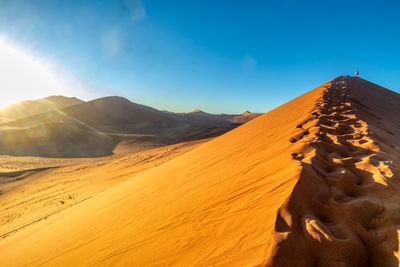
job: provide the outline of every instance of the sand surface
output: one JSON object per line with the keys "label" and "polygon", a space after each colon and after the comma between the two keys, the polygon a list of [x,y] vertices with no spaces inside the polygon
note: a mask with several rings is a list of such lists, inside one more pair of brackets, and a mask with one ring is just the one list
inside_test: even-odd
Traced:
{"label": "sand surface", "polygon": [[[337,78],[229,132],[172,159],[158,166],[154,166],[138,174],[130,174],[130,164],[107,169],[103,166],[87,165],[101,185],[109,178],[121,176],[124,181],[104,187],[88,199],[3,237],[0,241],[0,262],[8,266],[37,265],[60,266],[163,266],[167,265],[186,266],[398,266],[398,232],[400,220],[399,148],[400,144],[400,95],[361,79],[346,76]],[[70,170],[70,177],[62,180],[68,182],[82,170]],[[70,187],[64,184],[60,189]]]}
{"label": "sand surface", "polygon": [[124,155],[100,158],[62,158],[16,157],[4,156],[0,157],[0,204],[0,237],[3,238],[30,225],[93,197],[103,191],[133,176],[146,170],[162,164],[192,149],[209,140],[203,140],[187,142]]}

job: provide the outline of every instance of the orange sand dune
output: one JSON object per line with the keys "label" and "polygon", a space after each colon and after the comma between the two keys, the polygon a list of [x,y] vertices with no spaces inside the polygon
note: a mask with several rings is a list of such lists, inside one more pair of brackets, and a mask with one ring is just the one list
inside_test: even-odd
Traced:
{"label": "orange sand dune", "polygon": [[201,266],[218,265],[249,266],[259,265],[292,266],[396,266],[398,245],[397,230],[400,222],[399,185],[397,179],[399,173],[400,95],[358,78],[339,77],[242,126],[160,166],[147,171],[107,190],[88,200],[0,240],[0,262],[7,266],[35,265],[66,266],[89,265],[127,265],[132,266],[155,265]]}

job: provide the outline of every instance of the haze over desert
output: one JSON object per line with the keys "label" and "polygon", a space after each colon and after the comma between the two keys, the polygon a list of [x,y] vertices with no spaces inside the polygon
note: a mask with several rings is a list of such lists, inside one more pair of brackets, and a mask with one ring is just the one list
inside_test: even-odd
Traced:
{"label": "haze over desert", "polygon": [[292,267],[400,267],[400,94],[399,55],[400,4],[392,1],[231,1],[155,1],[141,0],[67,1],[20,0],[0,2],[0,267],[45,266],[241,266]]}

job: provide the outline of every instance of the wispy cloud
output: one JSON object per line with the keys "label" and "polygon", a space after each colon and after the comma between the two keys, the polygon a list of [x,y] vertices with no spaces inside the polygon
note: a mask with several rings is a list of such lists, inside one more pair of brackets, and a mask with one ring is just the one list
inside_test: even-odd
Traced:
{"label": "wispy cloud", "polygon": [[133,21],[138,21],[144,19],[146,16],[146,11],[143,4],[142,0],[124,0],[125,4],[129,10],[130,12],[130,16]]}
{"label": "wispy cloud", "polygon": [[256,70],[257,66],[257,62],[256,59],[248,55],[246,55],[243,60],[242,63],[242,68],[245,73],[250,73]]}
{"label": "wispy cloud", "polygon": [[122,50],[124,45],[124,41],[121,35],[121,31],[117,28],[116,28],[106,31],[102,37],[102,45],[104,50],[106,54],[112,58],[118,57],[120,54]]}

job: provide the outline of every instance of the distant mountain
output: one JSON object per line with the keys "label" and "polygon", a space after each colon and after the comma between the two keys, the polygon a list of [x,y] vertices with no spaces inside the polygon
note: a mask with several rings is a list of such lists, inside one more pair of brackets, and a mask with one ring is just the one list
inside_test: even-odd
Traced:
{"label": "distant mountain", "polygon": [[192,112],[188,112],[187,114],[209,114],[207,113],[206,113],[199,109],[195,109],[197,110],[193,110]]}
{"label": "distant mountain", "polygon": [[219,114],[215,114],[207,113],[199,109],[197,109],[193,111],[188,113],[181,113],[180,115],[182,116],[190,121],[195,121],[202,124],[208,125],[227,126],[232,125],[232,123],[230,120],[236,115]]}
{"label": "distant mountain", "polygon": [[158,110],[142,105],[134,103],[125,98],[121,97],[112,96],[110,97],[105,97],[82,103],[76,105],[31,116],[3,124],[4,125],[16,127],[31,127],[44,124],[57,122],[61,121],[66,123],[71,122],[77,122],[85,125],[89,125],[97,130],[109,133],[150,133],[160,129],[164,129],[173,127],[184,126],[183,122],[175,119]]}
{"label": "distant mountain", "polygon": [[232,123],[243,124],[260,116],[264,114],[265,113],[252,113],[248,111],[244,112],[242,114],[235,117],[230,121],[234,122]]}
{"label": "distant mountain", "polygon": [[203,125],[224,126],[228,126],[234,124],[242,124],[247,122],[263,114],[264,113],[252,113],[248,111],[244,112],[240,115],[224,114],[213,114],[205,112],[199,109],[197,109],[187,113],[175,113],[168,111],[162,111],[172,116],[181,117],[186,120],[191,122],[195,122]]}
{"label": "distant mountain", "polygon": [[134,103],[125,98],[116,96],[105,97],[86,102],[75,98],[69,98],[61,96],[52,96],[47,98],[29,101],[25,101],[8,106],[3,112],[4,119],[0,123],[0,154],[19,155],[17,156],[32,155],[52,157],[90,157],[111,155],[117,144],[121,141],[133,148],[152,147],[217,136],[226,132],[249,120],[254,117],[247,114],[245,119],[239,119],[243,115],[211,114],[198,110],[188,113],[174,113],[162,111],[146,106]]}
{"label": "distant mountain", "polygon": [[33,100],[28,100],[15,103],[8,105],[4,107],[0,108],[0,119],[3,121],[8,121],[22,118],[38,114],[52,110],[67,107],[85,102],[75,97],[55,96],[49,96],[49,97]]}
{"label": "distant mountain", "polygon": [[[31,155],[53,157],[90,157],[111,155],[117,144],[122,141],[133,149],[152,147],[217,136],[234,128],[233,124],[223,124],[219,122],[203,123],[201,118],[186,118],[180,115],[166,113],[150,107],[134,103],[123,97],[112,96],[101,98],[86,102],[81,101],[77,104],[61,108],[53,108],[47,111],[14,120],[10,119],[0,124],[0,154],[5,154],[22,156]],[[60,106],[62,104],[54,98],[49,98],[53,106]],[[20,105],[24,109],[27,105]],[[18,105],[14,105],[16,112]]]}

